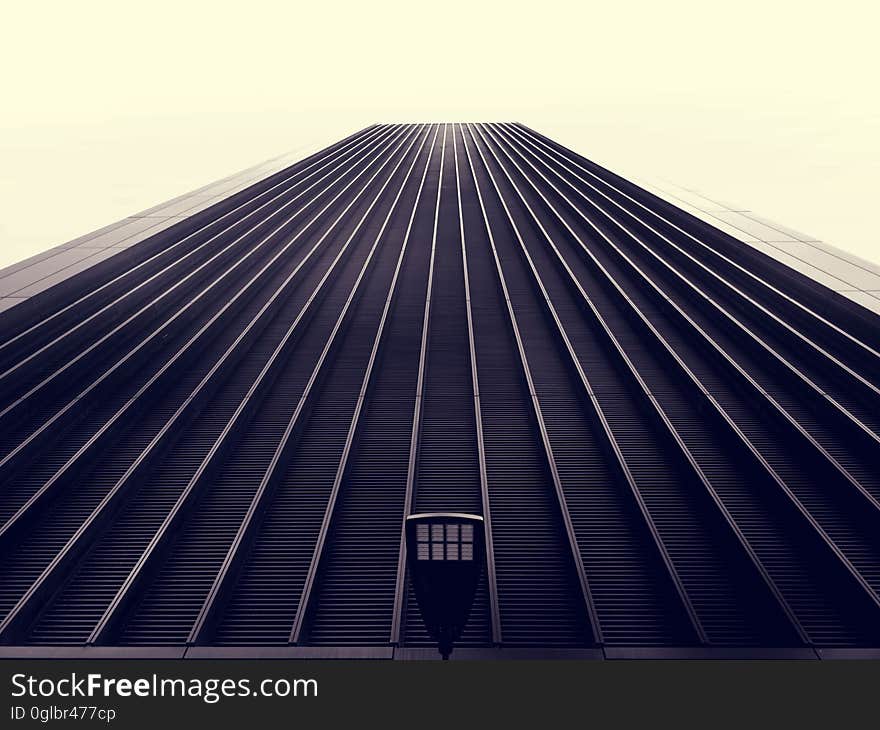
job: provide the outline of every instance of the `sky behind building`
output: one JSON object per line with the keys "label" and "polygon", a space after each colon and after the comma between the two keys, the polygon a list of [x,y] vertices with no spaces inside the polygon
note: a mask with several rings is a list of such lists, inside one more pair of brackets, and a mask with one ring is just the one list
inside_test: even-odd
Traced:
{"label": "sky behind building", "polygon": [[217,4],[157,2],[137,13],[124,4],[105,2],[18,4],[7,13],[7,33],[0,54],[4,70],[4,111],[0,118],[0,267],[280,153],[333,140],[375,121],[519,119],[600,163],[628,174],[662,177],[735,202],[871,260],[880,261],[874,199],[880,165],[880,99],[873,89],[879,57],[873,35],[879,12],[870,4],[844,0],[829,10],[786,1],[771,4],[747,0],[733,9],[697,2],[605,4],[550,2],[522,7],[500,2],[435,4],[380,2],[343,5],[252,2],[222,9]]}

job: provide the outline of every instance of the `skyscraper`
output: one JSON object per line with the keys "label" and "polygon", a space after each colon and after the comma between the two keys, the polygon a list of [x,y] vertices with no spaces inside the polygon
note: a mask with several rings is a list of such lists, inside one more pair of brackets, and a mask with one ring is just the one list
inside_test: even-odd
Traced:
{"label": "skyscraper", "polygon": [[402,520],[411,513],[451,512],[482,516],[486,562],[456,656],[872,656],[880,645],[880,327],[880,273],[826,246],[746,216],[755,228],[779,233],[762,239],[718,216],[719,228],[520,124],[377,124],[297,163],[282,159],[144,212],[0,273],[0,607],[3,654],[78,654],[91,645],[122,655],[418,658],[434,654],[407,576]]}

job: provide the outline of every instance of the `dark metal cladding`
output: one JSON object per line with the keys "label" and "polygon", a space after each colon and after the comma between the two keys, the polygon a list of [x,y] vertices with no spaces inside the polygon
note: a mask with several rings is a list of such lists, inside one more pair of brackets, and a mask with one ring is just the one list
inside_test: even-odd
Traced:
{"label": "dark metal cladding", "polygon": [[409,513],[450,512],[480,515],[486,550],[472,609],[454,657],[846,656],[880,653],[880,319],[829,289],[521,124],[375,125],[187,216],[169,215],[165,225],[0,312],[0,655],[259,656],[435,657],[409,578],[403,524]]}

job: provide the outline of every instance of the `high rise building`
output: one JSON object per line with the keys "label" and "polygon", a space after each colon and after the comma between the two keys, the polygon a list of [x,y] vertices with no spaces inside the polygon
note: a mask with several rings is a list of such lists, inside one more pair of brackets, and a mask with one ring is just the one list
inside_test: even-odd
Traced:
{"label": "high rise building", "polygon": [[408,577],[402,523],[409,513],[453,512],[482,516],[486,555],[471,614],[453,657],[877,656],[880,638],[880,269],[800,234],[681,191],[650,191],[589,161],[521,124],[375,124],[299,162],[282,158],[94,232],[0,273],[0,656],[263,656],[417,658],[435,655]]}

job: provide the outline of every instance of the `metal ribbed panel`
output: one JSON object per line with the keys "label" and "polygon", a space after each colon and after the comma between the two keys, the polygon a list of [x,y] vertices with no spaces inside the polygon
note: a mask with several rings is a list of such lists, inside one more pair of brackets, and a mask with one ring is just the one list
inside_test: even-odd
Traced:
{"label": "metal ribbed panel", "polygon": [[43,295],[41,309],[0,314],[0,639],[7,644],[240,645],[295,644],[334,647],[431,644],[406,577],[400,527],[406,512],[449,510],[482,514],[492,542],[463,645],[527,647],[874,646],[880,641],[880,328],[814,283],[522,125],[444,125],[373,126],[108,260],[105,270]]}
{"label": "metal ribbed panel", "polygon": [[[729,286],[698,287],[693,285],[693,273],[700,271],[692,257],[670,255],[671,245],[639,221],[633,221],[630,226],[640,237],[617,235],[621,249],[636,259],[646,251],[651,253],[641,267],[670,295],[690,312],[693,319],[721,345],[769,393],[790,413],[797,411],[796,422],[825,449],[872,494],[878,495],[876,467],[870,452],[876,438],[876,391],[846,374],[847,365],[840,365],[806,346],[787,329],[765,315],[759,303],[741,295],[733,295]],[[876,359],[865,352],[854,364],[866,377],[875,376]],[[832,350],[838,345],[853,343],[839,337],[833,342],[826,332],[821,341]],[[608,231],[610,226],[601,225],[602,217],[595,206],[585,205],[586,213],[592,213],[602,229]],[[827,394],[853,415],[853,419],[845,418],[822,393]],[[785,362],[792,367],[794,373],[805,375],[817,387],[813,388],[799,377],[793,377]],[[702,296],[707,294],[723,308],[715,312]],[[691,273],[690,285],[682,272]],[[732,312],[734,316],[718,316],[722,312]]]}
{"label": "metal ribbed panel", "polygon": [[[132,294],[144,299],[161,290],[160,285],[168,280],[166,268],[189,262],[193,251],[202,250],[199,256],[206,258],[217,251],[213,245],[200,249],[203,243],[214,242],[218,235],[236,236],[267,219],[278,201],[287,199],[326,174],[356,153],[364,151],[369,142],[388,129],[377,125],[355,134],[324,150],[223,200],[207,209],[176,224],[167,235],[149,239],[142,245],[130,247],[124,256],[115,257],[108,262],[113,265],[105,280],[78,290],[63,302],[56,298],[51,307],[39,308],[5,323],[3,340],[0,344],[0,367],[5,369],[20,363],[24,355],[32,356],[42,348],[69,336],[76,325],[83,337],[95,337],[95,330],[118,318],[125,310]],[[118,227],[122,222],[108,226],[106,231]]]}
{"label": "metal ribbed panel", "polygon": [[[394,243],[379,248],[374,266],[359,287],[351,321],[342,333],[337,355],[330,361],[298,445],[285,472],[237,588],[232,595],[228,609],[218,628],[217,640],[223,643],[286,643],[289,636],[337,465],[341,456],[346,433],[356,404],[360,382],[370,354],[370,347],[397,256]],[[311,373],[353,287],[360,265],[347,267],[329,295],[297,352],[313,351],[303,375]],[[371,224],[363,228],[361,247],[365,256],[376,230]],[[381,219],[382,210],[376,208],[369,220]],[[278,565],[278,555],[286,556],[282,565]]]}
{"label": "metal ribbed panel", "polygon": [[[0,610],[10,610],[11,603],[40,573],[112,487],[204,376],[221,353],[227,349],[236,333],[235,325],[240,325],[255,315],[261,303],[260,298],[254,298],[232,322],[232,326],[201,352],[201,357],[164,395],[151,405],[148,414],[141,416],[111,448],[103,451],[92,465],[80,475],[76,484],[70,485],[49,509],[40,514],[30,526],[28,535],[5,560],[5,565],[0,585],[0,593],[5,599],[0,605]],[[104,408],[92,414],[89,424],[99,423],[102,416],[109,415]],[[35,469],[27,474],[33,478]],[[31,480],[35,487],[39,482]]]}
{"label": "metal ribbed panel", "polygon": [[[528,388],[517,362],[516,345],[507,314],[481,209],[473,204],[467,208],[465,225],[474,322],[474,333],[486,458],[500,603],[501,626],[505,644],[579,646],[591,641],[584,614],[578,602],[577,579],[567,554],[563,524],[554,501],[553,487],[530,409]],[[463,196],[467,199],[477,194],[464,149],[461,154]],[[536,376],[542,377],[552,365],[552,349],[536,361]],[[495,243],[503,248],[502,236],[496,230]],[[529,339],[530,330],[524,327],[523,338]],[[488,194],[486,179],[480,183]]]}
{"label": "metal ribbed panel", "polygon": [[[152,474],[129,501],[106,535],[96,543],[91,555],[84,560],[81,573],[52,606],[35,628],[33,640],[43,643],[84,642],[143,550],[217,438],[289,327],[303,307],[340,247],[332,244],[321,251],[313,269],[286,294],[284,305],[250,350]],[[179,604],[173,620],[144,619],[152,627],[139,633],[132,628],[125,633],[131,640],[146,643],[181,643],[186,637],[219,563],[182,545],[183,559],[164,572],[186,573],[176,579],[164,576],[166,591]],[[229,489],[249,484],[247,477],[260,462],[246,447],[252,443],[257,447],[272,444],[258,437],[264,421],[258,418],[249,431],[257,438],[239,445],[217,485],[206,486],[208,492],[222,511],[220,515],[203,507],[199,510],[201,530],[193,526],[183,532],[183,543],[212,541],[222,560],[223,542],[216,518],[226,517],[227,546],[237,525],[221,495]],[[284,418],[284,406],[296,402],[304,387],[313,359],[306,368],[284,370],[301,373],[298,380],[288,376],[279,383],[258,415],[276,424]],[[367,251],[361,250],[347,260],[346,268],[334,284],[341,293],[353,281]],[[314,351],[323,345],[335,314],[333,308],[326,308],[329,321],[313,335]],[[247,507],[247,487],[233,499]],[[310,348],[299,347],[296,354],[306,356]],[[158,599],[159,614],[166,602]],[[71,630],[74,625],[80,626],[78,634]],[[346,239],[341,237],[334,242],[340,244]]]}
{"label": "metal ribbed panel", "polygon": [[[424,383],[422,395],[423,409],[414,492],[414,512],[453,511],[480,513],[480,497],[473,403],[465,305],[463,266],[455,191],[455,164],[451,154],[447,154],[443,168],[438,203],[434,275]],[[446,141],[451,153],[451,133]]]}
{"label": "metal ribbed panel", "polygon": [[423,181],[403,207],[411,209],[410,219],[389,233],[390,239],[406,241],[407,249],[384,340],[381,358],[376,364],[373,388],[368,396],[349,471],[343,486],[326,563],[318,588],[314,621],[309,632],[309,642],[319,644],[387,645],[390,636],[410,442],[420,351],[420,339],[412,336],[422,325],[431,250],[420,242],[431,239],[436,188],[439,177],[442,137],[434,128],[430,160],[423,171]]}
{"label": "metal ribbed panel", "polygon": [[[639,333],[616,309],[603,300],[607,295],[600,279],[589,276],[578,266],[587,299],[577,300],[578,292],[562,263],[579,259],[556,208],[546,207],[551,216],[540,216],[557,247],[533,247],[533,255],[565,328],[613,432],[620,450],[682,581],[709,640],[714,644],[760,644],[766,637],[761,628],[767,621],[755,592],[761,588],[753,581],[744,580],[747,567],[742,553],[731,552],[735,546],[726,538],[724,527],[707,508],[705,495],[682,461],[676,461],[667,436],[653,424],[640,393],[628,383],[610,347],[609,337],[614,336],[637,366],[638,373],[650,383],[651,393],[675,405],[677,399],[687,395],[674,392],[674,383],[652,351],[644,345]],[[606,315],[602,320],[582,315],[589,299]],[[603,338],[599,323],[607,327],[610,334]]]}
{"label": "metal ribbed panel", "polygon": [[700,258],[709,270],[733,279],[763,301],[774,314],[793,324],[798,324],[813,339],[821,337],[842,351],[851,353],[853,366],[858,368],[872,362],[865,359],[867,354],[880,348],[880,333],[871,316],[866,319],[854,318],[849,309],[833,297],[828,297],[826,289],[812,280],[779,265],[737,240],[604,168],[521,125],[504,125],[517,136],[525,138],[564,167],[579,176],[585,188],[597,192],[602,200],[613,201],[612,207],[620,211],[628,211],[663,235],[669,237],[676,248]]}
{"label": "metal ribbed panel", "polygon": [[[794,489],[814,487],[813,495],[831,497],[832,491],[817,492],[815,480],[808,476],[801,463],[803,456],[792,458],[792,452],[779,442],[779,434],[765,422],[759,412],[752,416],[748,415],[753,399],[749,399],[736,389],[733,382],[719,374],[677,327],[672,323],[657,302],[652,302],[646,293],[650,290],[638,285],[638,281],[609,254],[608,247],[599,244],[593,236],[584,239],[615,280],[685,361],[765,457],[776,464],[785,483]],[[762,538],[755,534],[756,525],[742,516],[737,522],[750,534],[752,543],[768,551],[767,561],[774,567],[779,585],[785,584],[792,593],[790,600],[808,631],[818,641],[844,643],[869,639],[871,634],[854,634],[851,621],[842,616],[832,602],[815,593],[809,598],[811,587],[817,579],[825,581],[826,595],[838,590],[837,578],[833,573],[824,578],[808,577],[810,571],[804,572],[805,566],[800,559],[784,568],[780,561],[785,551],[781,544],[782,532],[764,519],[764,526],[770,533]],[[651,354],[639,348],[638,339],[623,337],[623,343],[631,342],[628,349],[651,385],[652,391],[661,402],[671,402],[669,390],[663,383],[663,366],[659,364],[652,366]],[[591,292],[601,291],[603,286],[581,261],[584,257],[572,249],[567,259],[579,274],[580,281]],[[613,303],[604,306],[599,298],[596,303],[612,318],[616,318],[620,308]],[[718,475],[728,482],[727,486],[753,479],[752,475],[743,475],[737,480],[731,480],[731,471]],[[693,412],[676,421],[693,433]],[[691,308],[691,316],[708,326],[712,325],[698,308]],[[741,357],[738,345],[728,340],[726,350]],[[709,458],[717,459],[724,453],[715,443]],[[858,521],[856,512],[851,514],[847,525],[852,536],[852,528]],[[731,509],[735,516],[745,503],[730,501]],[[707,459],[707,468],[712,469],[713,463]],[[770,549],[769,542],[776,543],[775,549]],[[813,516],[823,514],[820,508]],[[781,456],[774,460],[773,454]]]}
{"label": "metal ribbed panel", "polygon": [[[430,295],[430,318],[428,324],[420,422],[418,427],[415,472],[412,488],[413,512],[453,512],[482,513],[478,454],[465,294],[465,282],[456,189],[456,165],[452,141],[454,129],[451,125],[444,125],[444,152],[434,189],[437,193],[435,205],[433,283]],[[462,643],[466,645],[486,645],[490,643],[486,585],[482,582]],[[425,645],[428,641],[412,591],[408,587],[404,633],[405,644],[413,646]]]}
{"label": "metal ribbed panel", "polygon": [[[425,354],[421,420],[417,429],[415,472],[412,487],[413,512],[467,512],[480,515],[483,511],[481,492],[476,418],[466,303],[465,265],[458,208],[456,160],[452,138],[455,133],[454,126],[444,125],[445,149],[436,181],[437,191],[435,209],[431,300]],[[485,574],[479,584],[468,624],[459,642],[463,646],[485,646],[491,644],[488,587]],[[407,584],[403,639],[406,646],[423,646],[434,644],[428,636],[411,586]]]}
{"label": "metal ribbed panel", "polygon": [[[186,639],[256,487],[253,475],[264,472],[283,430],[305,388],[310,374],[364,262],[368,252],[368,241],[362,238],[359,243],[340,265],[340,272],[327,284],[331,292],[322,297],[319,313],[301,327],[306,330],[298,339],[291,357],[283,367],[245,435],[230,456],[218,478],[206,486],[206,500],[195,513],[191,524],[181,530],[180,539],[125,630],[124,640],[133,643],[181,643]],[[279,335],[290,326],[322,272],[320,265],[313,279],[278,323]],[[180,607],[171,621],[165,616],[163,609],[172,595]],[[328,261],[336,252],[331,245],[323,252]],[[363,211],[355,207],[349,228]],[[342,230],[339,242],[350,233]]]}
{"label": "metal ribbed panel", "polygon": [[[221,242],[208,261],[196,267],[188,266],[167,281],[165,289],[140,308],[126,298],[125,309],[127,316],[103,337],[77,342],[77,362],[63,357],[53,350],[43,352],[38,360],[10,373],[12,393],[0,416],[4,424],[1,455],[5,458],[39,427],[50,420],[75,392],[74,388],[83,374],[87,384],[106,367],[108,373],[105,379],[92,387],[82,405],[98,399],[115,398],[121,403],[135,390],[128,386],[140,384],[132,380],[133,368],[149,356],[154,364],[163,360],[160,347],[177,326],[205,321],[197,319],[212,302],[222,303],[228,287],[250,275],[261,261],[265,261],[319,212],[323,220],[342,207],[351,192],[347,192],[323,213],[323,206],[342,190],[339,184],[348,182],[364,165],[357,156],[337,170],[330,172],[298,190],[297,195],[277,217],[271,216],[252,225],[257,227],[252,233],[243,233]],[[287,256],[307,249],[300,239]],[[375,160],[378,149],[369,148],[364,160]],[[58,423],[71,422],[82,409],[76,410]],[[127,355],[125,362],[111,371],[111,366],[120,361],[120,352]],[[31,377],[31,373],[43,374],[48,373],[40,382]],[[15,385],[20,379],[25,382],[20,388]]]}

